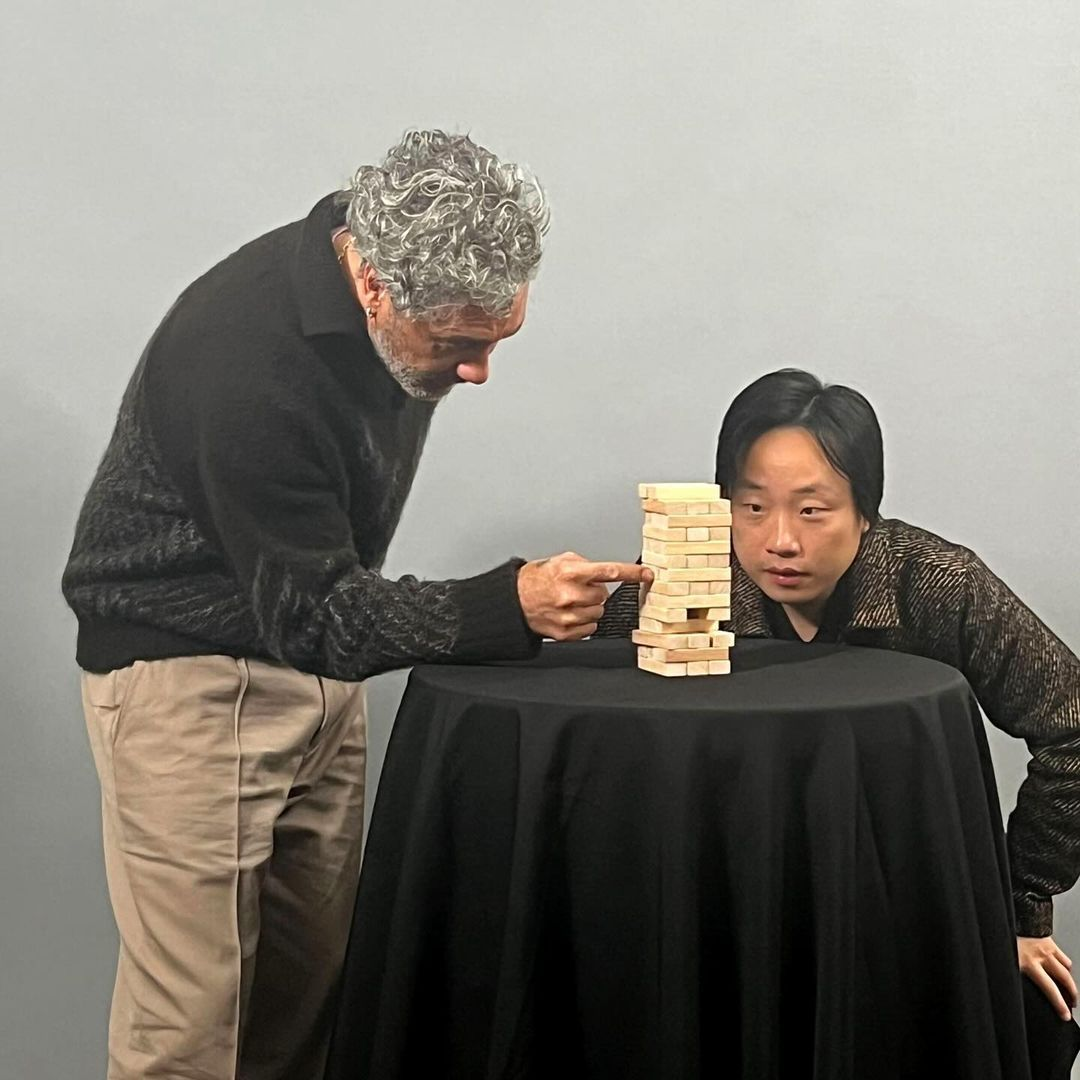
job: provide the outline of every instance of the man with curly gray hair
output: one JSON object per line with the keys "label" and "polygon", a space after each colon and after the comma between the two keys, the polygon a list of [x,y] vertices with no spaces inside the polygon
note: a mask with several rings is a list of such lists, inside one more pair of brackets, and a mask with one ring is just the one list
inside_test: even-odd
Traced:
{"label": "man with curly gray hair", "polygon": [[338,201],[345,209],[345,226],[335,232],[334,243],[358,302],[367,315],[369,335],[378,355],[405,391],[422,400],[437,400],[459,382],[484,383],[492,348],[519,329],[525,317],[528,283],[537,272],[550,213],[539,183],[521,166],[505,163],[466,136],[427,131],[409,133],[380,166],[362,166]]}
{"label": "man with curly gray hair", "polygon": [[185,289],[150,340],[123,397],[115,429],[82,508],[62,588],[79,621],[77,654],[88,730],[102,787],[103,831],[109,889],[121,941],[110,1028],[109,1080],[149,1076],[314,1077],[322,1075],[330,1000],[342,960],[358,872],[364,801],[365,722],[363,680],[379,672],[423,662],[529,657],[544,637],[571,641],[591,634],[603,610],[607,581],[642,580],[641,566],[591,562],[571,552],[536,561],[512,559],[477,577],[450,581],[388,580],[380,573],[439,400],[459,383],[484,383],[495,345],[521,328],[548,221],[547,201],[535,178],[463,136],[417,130],[406,135],[379,166],[360,167],[347,190],[324,197],[302,221],[281,227],[240,248]]}

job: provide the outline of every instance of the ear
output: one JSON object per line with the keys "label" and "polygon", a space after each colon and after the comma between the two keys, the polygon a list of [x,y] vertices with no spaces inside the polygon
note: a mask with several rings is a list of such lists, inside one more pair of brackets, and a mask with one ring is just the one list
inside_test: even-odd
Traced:
{"label": "ear", "polygon": [[378,311],[384,303],[389,303],[389,296],[386,289],[372,265],[365,261],[362,265],[359,274],[355,276],[357,297],[362,307],[367,311],[373,310]]}
{"label": "ear", "polygon": [[861,534],[864,535],[869,531],[870,527],[870,522],[863,517],[861,520]]}

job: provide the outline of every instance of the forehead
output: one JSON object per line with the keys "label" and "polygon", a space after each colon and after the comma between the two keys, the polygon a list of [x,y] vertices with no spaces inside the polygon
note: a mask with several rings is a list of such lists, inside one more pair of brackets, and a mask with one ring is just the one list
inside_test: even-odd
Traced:
{"label": "forehead", "polygon": [[509,312],[505,317],[494,317],[477,307],[468,307],[455,312],[448,318],[429,324],[429,334],[435,341],[493,342],[512,336],[522,327],[526,315],[528,287],[524,286],[516,296]]}
{"label": "forehead", "polygon": [[816,438],[803,428],[788,427],[775,429],[762,435],[752,445],[740,470],[739,482],[742,487],[775,487],[804,488],[811,487],[821,490],[846,491],[850,489],[849,481],[831,465]]}

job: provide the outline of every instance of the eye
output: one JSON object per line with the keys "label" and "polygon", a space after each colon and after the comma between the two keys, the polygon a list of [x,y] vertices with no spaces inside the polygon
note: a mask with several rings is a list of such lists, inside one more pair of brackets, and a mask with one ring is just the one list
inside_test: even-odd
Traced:
{"label": "eye", "polygon": [[756,503],[748,502],[743,504],[743,508],[748,512],[752,514],[756,514],[762,512],[762,505]]}
{"label": "eye", "polygon": [[824,512],[824,507],[803,507],[800,512],[802,515],[809,516],[817,516]]}

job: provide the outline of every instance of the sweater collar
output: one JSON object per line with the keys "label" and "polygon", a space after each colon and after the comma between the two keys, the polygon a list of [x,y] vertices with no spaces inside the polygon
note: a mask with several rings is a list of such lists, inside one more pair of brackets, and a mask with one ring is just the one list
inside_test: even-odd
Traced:
{"label": "sweater collar", "polygon": [[341,334],[369,342],[365,319],[343,276],[330,239],[332,231],[344,223],[343,208],[336,205],[337,194],[333,193],[322,198],[313,208],[303,223],[291,266],[294,291],[297,301],[302,331],[305,337],[327,334]]}
{"label": "sweater collar", "polygon": [[[844,624],[847,629],[889,629],[899,626],[900,618],[897,597],[899,567],[894,557],[887,523],[878,521],[864,536],[851,569],[851,611]],[[771,633],[765,609],[764,595],[733,557],[732,562],[732,619],[726,627],[738,636],[769,637]]]}

